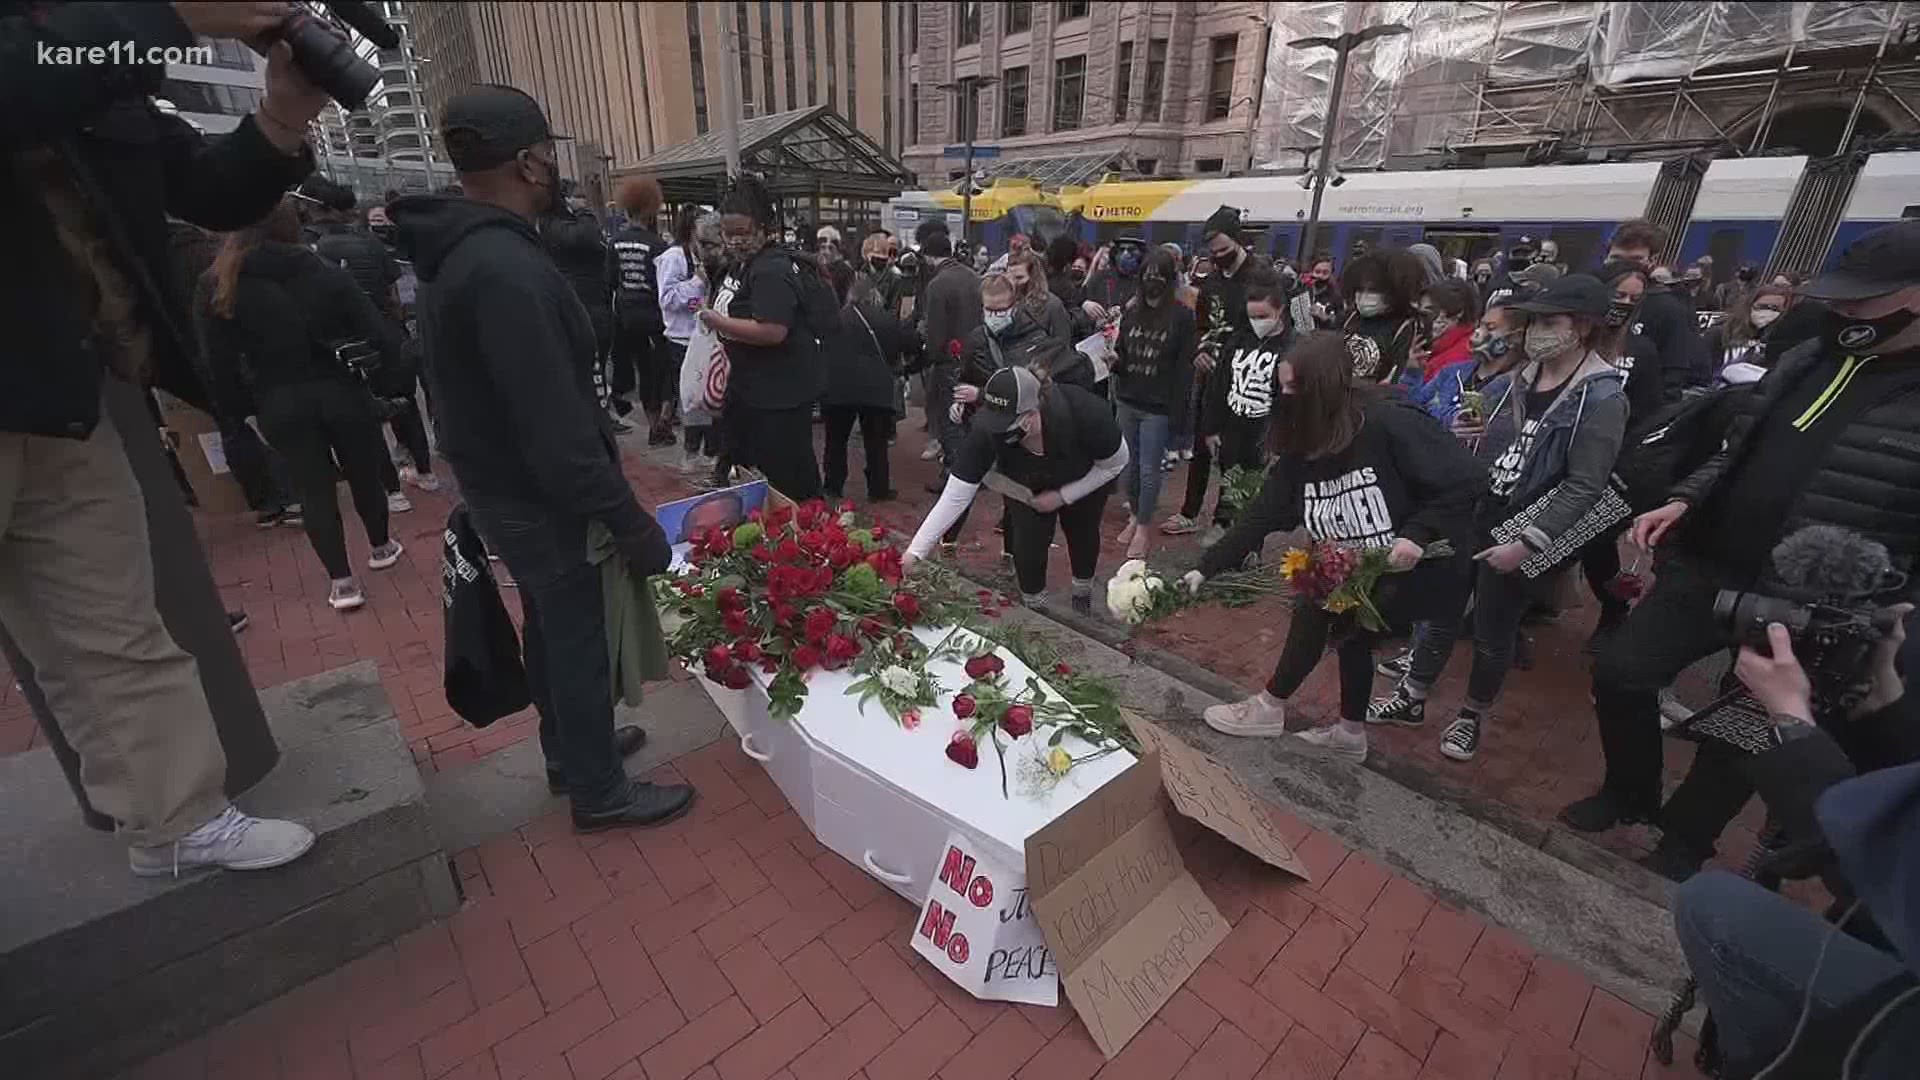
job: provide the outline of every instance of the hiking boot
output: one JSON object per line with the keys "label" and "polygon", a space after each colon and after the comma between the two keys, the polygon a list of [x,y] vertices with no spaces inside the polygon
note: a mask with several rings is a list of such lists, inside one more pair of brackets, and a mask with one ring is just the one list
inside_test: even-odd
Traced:
{"label": "hiking boot", "polygon": [[313,847],[314,834],[303,825],[289,821],[251,817],[230,805],[219,816],[170,844],[129,847],[129,867],[136,876],[178,876],[181,870],[213,866],[234,870],[258,870],[281,866],[302,856]]}
{"label": "hiking boot", "polygon": [[1368,724],[1390,724],[1416,728],[1423,725],[1425,700],[1412,697],[1404,685],[1398,685],[1390,696],[1370,702],[1365,719]]}
{"label": "hiking boot", "polygon": [[1259,693],[1238,702],[1212,706],[1203,711],[1203,720],[1211,728],[1224,734],[1242,737],[1275,737],[1285,734],[1285,722],[1286,712],[1284,703],[1270,702],[1264,693]]}
{"label": "hiking boot", "polygon": [[1475,756],[1480,736],[1482,717],[1477,710],[1462,708],[1444,731],[1439,744],[1439,750],[1444,756],[1457,761],[1469,761]]}
{"label": "hiking boot", "polygon": [[1364,732],[1348,735],[1338,723],[1294,733],[1294,738],[1306,745],[1356,765],[1364,763],[1368,753],[1368,743]]}

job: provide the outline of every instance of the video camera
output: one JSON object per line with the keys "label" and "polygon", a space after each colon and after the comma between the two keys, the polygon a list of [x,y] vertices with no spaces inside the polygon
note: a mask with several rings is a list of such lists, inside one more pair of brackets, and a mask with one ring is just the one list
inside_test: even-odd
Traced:
{"label": "video camera", "polygon": [[[311,11],[295,11],[267,40],[286,42],[300,72],[342,106],[350,110],[361,108],[381,77],[377,69],[356,53],[351,42]],[[400,36],[368,4],[351,0],[323,0],[322,4],[332,15],[382,49],[399,49]]]}

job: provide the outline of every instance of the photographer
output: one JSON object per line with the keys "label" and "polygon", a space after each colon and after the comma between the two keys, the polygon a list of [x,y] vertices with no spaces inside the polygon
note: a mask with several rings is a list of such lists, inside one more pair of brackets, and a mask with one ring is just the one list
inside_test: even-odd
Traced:
{"label": "photographer", "polygon": [[0,7],[0,54],[11,58],[0,87],[7,169],[4,226],[18,272],[0,294],[9,360],[0,367],[0,430],[9,434],[0,462],[6,530],[0,533],[0,617],[36,670],[52,713],[81,759],[80,775],[91,805],[116,819],[135,874],[167,874],[208,865],[255,870],[290,862],[311,848],[313,833],[297,823],[251,819],[230,805],[223,790],[226,763],[193,658],[177,645],[157,613],[144,501],[111,422],[103,422],[103,391],[108,377],[158,385],[199,404],[207,398],[194,376],[184,288],[169,271],[167,214],[211,229],[234,230],[256,222],[314,165],[302,134],[326,101],[278,42],[268,52],[265,100],[232,132],[210,143],[150,101],[166,73],[160,65],[68,66],[30,63],[38,47],[191,47],[197,36],[257,40],[295,15],[291,3],[10,4]]}
{"label": "photographer", "polygon": [[[1675,930],[1713,1021],[1725,1077],[1821,1080],[1837,1076],[1879,1080],[1911,1075],[1911,1062],[1920,1049],[1914,988],[1920,956],[1914,882],[1920,881],[1920,764],[1902,764],[1834,784],[1819,795],[1813,812],[1823,839],[1866,914],[1842,919],[1845,933],[1802,906],[1749,880],[1717,871],[1697,874],[1678,889],[1674,899]],[[1769,652],[1743,648],[1735,671],[1774,722],[1781,750],[1754,759],[1783,755],[1795,759],[1783,772],[1846,775],[1847,765],[1833,734],[1815,726],[1810,677],[1795,656],[1786,627],[1769,625]],[[1879,751],[1915,758],[1915,711],[1894,666],[1902,635],[1897,621],[1893,632],[1877,644],[1870,666],[1872,687],[1846,728],[1856,738],[1887,736],[1905,745],[1883,744]],[[1870,944],[1867,936],[1891,945],[1891,949]]]}
{"label": "photographer", "polygon": [[[1830,301],[1835,312],[1820,339],[1792,350],[1746,395],[1717,452],[1672,490],[1672,502],[1637,519],[1631,532],[1637,545],[1649,550],[1672,538],[1661,554],[1656,584],[1599,651],[1594,668],[1594,698],[1607,765],[1602,790],[1563,809],[1560,820],[1582,832],[1599,832],[1630,821],[1659,821],[1662,748],[1656,694],[1691,664],[1727,646],[1727,631],[1713,615],[1719,589],[1768,589],[1769,555],[1778,539],[1807,525],[1832,525],[1885,545],[1893,570],[1911,574],[1920,545],[1920,457],[1911,452],[1910,433],[1920,430],[1920,222],[1903,222],[1871,232],[1849,248],[1834,268],[1805,287],[1808,294]],[[1668,816],[1663,868],[1677,871],[1682,860],[1704,861],[1723,823],[1698,809]]]}

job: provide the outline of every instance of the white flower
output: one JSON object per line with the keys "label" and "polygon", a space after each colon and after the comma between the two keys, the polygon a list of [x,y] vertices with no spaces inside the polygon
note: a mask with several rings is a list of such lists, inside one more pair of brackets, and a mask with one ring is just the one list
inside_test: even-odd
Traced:
{"label": "white flower", "polygon": [[914,673],[900,666],[889,666],[878,672],[878,678],[883,687],[896,696],[911,697],[916,694],[918,687],[918,680]]}
{"label": "white flower", "polygon": [[1108,585],[1107,594],[1108,608],[1113,617],[1135,625],[1144,620],[1146,612],[1152,607],[1152,595],[1167,586],[1164,578],[1147,570],[1144,560],[1130,560],[1122,565]]}

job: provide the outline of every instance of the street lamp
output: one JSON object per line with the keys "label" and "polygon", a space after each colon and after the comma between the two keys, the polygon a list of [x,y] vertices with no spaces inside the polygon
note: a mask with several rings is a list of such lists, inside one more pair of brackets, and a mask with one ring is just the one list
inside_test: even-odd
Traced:
{"label": "street lamp", "polygon": [[938,84],[935,88],[945,93],[959,94],[965,139],[962,224],[961,239],[967,241],[970,224],[971,199],[974,182],[974,154],[977,123],[978,96],[981,88],[998,85],[998,76],[970,76],[951,83]]}
{"label": "street lamp", "polygon": [[1314,175],[1311,207],[1297,256],[1303,263],[1315,256],[1314,246],[1324,194],[1330,176],[1334,169],[1334,155],[1337,127],[1350,54],[1359,47],[1380,38],[1409,33],[1409,27],[1398,23],[1388,23],[1341,34],[1336,37],[1314,36],[1300,38],[1287,43],[1292,49],[1329,48],[1335,50],[1336,58],[1324,128]]}

